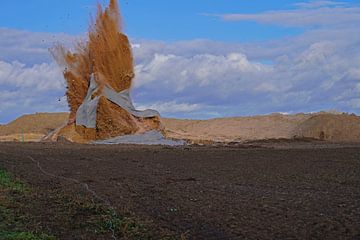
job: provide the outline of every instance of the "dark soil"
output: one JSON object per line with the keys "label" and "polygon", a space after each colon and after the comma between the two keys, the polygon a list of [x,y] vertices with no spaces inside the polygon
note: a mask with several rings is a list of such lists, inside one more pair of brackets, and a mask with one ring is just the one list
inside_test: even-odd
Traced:
{"label": "dark soil", "polygon": [[[300,141],[289,142],[283,141],[274,141],[227,147],[184,147],[176,148],[156,146],[101,146],[41,143],[36,144],[0,143],[0,167],[14,174],[31,186],[41,189],[43,193],[49,193],[55,189],[66,195],[73,195],[84,190],[83,186],[64,179],[71,178],[87,184],[104,202],[109,202],[119,215],[132,216],[147,226],[153,239],[169,234],[185,239],[360,239],[360,144],[330,144],[322,142]],[[74,219],[52,216],[50,207],[55,204],[50,194],[42,194],[40,198],[43,209],[42,224],[48,220],[47,232],[61,239],[91,239],[82,236],[81,230],[74,235],[66,234],[69,223],[76,224]],[[40,164],[43,170],[54,175],[64,177],[59,179],[43,174],[31,158]]]}

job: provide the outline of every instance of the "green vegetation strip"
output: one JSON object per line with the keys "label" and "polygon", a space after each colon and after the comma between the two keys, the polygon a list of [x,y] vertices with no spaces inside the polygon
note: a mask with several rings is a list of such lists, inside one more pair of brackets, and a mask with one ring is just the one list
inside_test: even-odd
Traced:
{"label": "green vegetation strip", "polygon": [[12,179],[9,173],[4,170],[1,170],[0,168],[0,188],[4,188],[2,189],[7,190],[14,191],[20,193],[24,193],[28,190],[26,186],[26,185],[19,181],[12,180]]}
{"label": "green vegetation strip", "polygon": [[[113,210],[109,209],[100,203],[96,203],[90,198],[77,192],[64,192],[60,189],[42,191],[41,193],[35,189],[24,183],[13,178],[9,172],[0,169],[0,240],[56,240],[56,237],[43,233],[41,229],[49,229],[50,226],[43,226],[43,223],[35,222],[39,215],[44,222],[51,219],[55,226],[61,225],[62,230],[50,228],[60,236],[64,230],[68,233],[75,234],[72,236],[82,236],[81,239],[95,239],[99,237],[102,239],[112,239],[112,234],[118,239],[145,239],[175,239],[172,234],[154,237],[152,231],[139,221],[132,217],[120,216]],[[41,204],[50,200],[50,204],[45,210]]]}
{"label": "green vegetation strip", "polygon": [[35,235],[31,233],[27,232],[19,232],[15,233],[10,233],[0,234],[0,239],[13,240],[55,240],[55,237],[49,236],[45,234]]}
{"label": "green vegetation strip", "polygon": [[42,233],[37,234],[31,232],[25,231],[22,225],[19,220],[23,216],[18,216],[11,210],[7,207],[13,202],[12,195],[26,195],[30,190],[25,184],[19,181],[12,179],[9,173],[4,170],[0,170],[0,239],[9,240],[55,240],[55,238],[46,234]]}

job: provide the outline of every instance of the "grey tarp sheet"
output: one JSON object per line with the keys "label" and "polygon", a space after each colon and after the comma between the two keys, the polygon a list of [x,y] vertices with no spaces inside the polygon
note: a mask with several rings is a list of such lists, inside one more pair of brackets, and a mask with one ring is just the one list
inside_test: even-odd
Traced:
{"label": "grey tarp sheet", "polygon": [[[107,140],[95,141],[91,142],[94,144],[133,144],[156,145],[181,146],[186,144],[186,142],[182,140],[178,140],[180,141],[166,139],[161,132],[154,130],[141,134],[133,135],[129,135],[112,138]],[[88,128],[96,128],[97,109],[100,97],[99,96],[92,98],[93,93],[97,92],[98,86],[96,82],[95,83],[94,75],[92,75],[90,81],[90,85],[87,94],[86,98],[77,111],[76,118],[76,124],[84,126]],[[116,104],[134,116],[143,118],[160,116],[158,112],[154,110],[148,110],[142,111],[136,110],[132,103],[128,89],[118,93],[107,86],[105,86],[102,95],[112,102]]]}
{"label": "grey tarp sheet", "polygon": [[[92,74],[90,81],[90,85],[88,90],[87,95],[83,103],[82,103],[77,111],[76,118],[76,124],[84,126],[88,128],[96,128],[96,119],[97,107],[99,102],[100,96],[98,96],[92,99],[92,95],[98,88],[93,75]],[[146,110],[142,111],[136,110],[132,103],[130,96],[129,90],[125,90],[119,93],[115,91],[107,86],[105,86],[104,90],[101,96],[105,97],[112,102],[116,104],[127,111],[134,116],[143,118],[160,116],[158,112],[154,110]]]}
{"label": "grey tarp sheet", "polygon": [[107,140],[95,141],[91,142],[94,144],[132,144],[151,145],[157,145],[178,146],[182,146],[186,144],[186,142],[182,140],[174,140],[166,139],[161,132],[154,130],[144,133],[145,134],[128,135],[112,138]]}

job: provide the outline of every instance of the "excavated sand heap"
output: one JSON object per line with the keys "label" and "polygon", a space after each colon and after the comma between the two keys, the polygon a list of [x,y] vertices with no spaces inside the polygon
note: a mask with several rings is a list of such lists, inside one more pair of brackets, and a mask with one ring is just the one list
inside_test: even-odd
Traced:
{"label": "excavated sand heap", "polygon": [[323,113],[314,115],[310,118],[302,123],[296,128],[295,133],[296,136],[301,137],[310,138],[328,141],[345,142],[360,142],[360,119],[357,115],[341,114],[335,114]]}
{"label": "excavated sand heap", "polygon": [[99,3],[96,19],[90,25],[87,42],[78,42],[74,52],[67,50],[61,45],[55,46],[51,51],[52,55],[64,70],[64,75],[67,85],[67,90],[66,94],[70,110],[68,125],[53,133],[50,139],[56,140],[61,136],[71,141],[82,142],[105,139],[113,137],[144,132],[152,130],[161,130],[162,126],[159,115],[156,111],[148,110],[143,113],[134,109],[129,94],[134,76],[133,56],[128,38],[122,32],[120,12],[117,0],[111,0],[109,5],[104,11]]}

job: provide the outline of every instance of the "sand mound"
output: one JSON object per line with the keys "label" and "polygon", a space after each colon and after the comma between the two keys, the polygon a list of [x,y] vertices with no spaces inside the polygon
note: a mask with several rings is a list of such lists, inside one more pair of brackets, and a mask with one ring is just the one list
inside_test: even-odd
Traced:
{"label": "sand mound", "polygon": [[69,115],[68,113],[35,113],[37,114],[25,115],[20,117],[6,125],[0,126],[0,136],[25,133],[40,134],[45,135],[66,123],[67,119]]}
{"label": "sand mound", "polygon": [[23,133],[25,134],[20,133],[22,134],[14,134],[2,136],[0,136],[0,142],[40,142],[44,135],[42,134],[41,134]]}
{"label": "sand mound", "polygon": [[311,117],[311,115],[305,114],[290,115],[272,114],[271,115],[247,117],[229,118],[223,118],[207,120],[190,120],[168,119],[163,119],[167,136],[172,138],[183,139],[188,139],[195,142],[200,141],[231,142],[241,142],[251,140],[269,139],[278,138],[291,138],[294,136],[294,132],[297,126]]}
{"label": "sand mound", "polygon": [[[293,139],[294,137],[319,139],[331,141],[343,141],[347,142],[351,141],[360,142],[360,117],[354,115],[340,114],[319,113],[317,114],[307,114],[287,115],[275,114],[264,116],[229,118],[223,118],[207,120],[191,120],[169,119],[161,119],[165,129],[166,136],[170,138],[179,139],[184,139],[196,143],[229,142],[242,142],[254,140],[273,139]],[[7,141],[20,140],[21,126],[25,133],[40,133],[39,139],[51,130],[56,129],[64,125],[67,120],[68,113],[51,114],[43,113],[23,116],[7,125],[0,126],[0,135],[9,135],[13,134],[12,138],[7,136]],[[89,141],[75,131],[75,125],[70,125],[59,134],[72,141],[83,143]]]}
{"label": "sand mound", "polygon": [[77,126],[74,124],[69,124],[57,129],[58,130],[52,132],[51,134],[44,136],[43,135],[42,141],[48,142],[64,142],[62,141],[68,142],[83,143],[87,143],[92,139],[91,136],[85,134],[79,134],[77,130],[76,129]]}
{"label": "sand mound", "polygon": [[[100,97],[99,104],[97,110],[96,129],[94,129],[95,136],[88,139],[91,140],[102,140],[125,135],[129,135],[138,133],[142,133],[153,129],[157,129],[161,130],[162,128],[159,117],[143,118],[138,118],[134,116],[130,113],[110,101],[104,97]],[[78,133],[82,134],[82,131],[79,131],[79,126],[77,126]],[[86,129],[91,131],[93,129]]]}
{"label": "sand mound", "polygon": [[313,138],[322,140],[333,141],[341,141],[339,142],[348,141],[360,141],[360,117],[354,115],[342,114],[319,114],[313,116],[301,124],[296,128],[295,135],[300,137]]}

